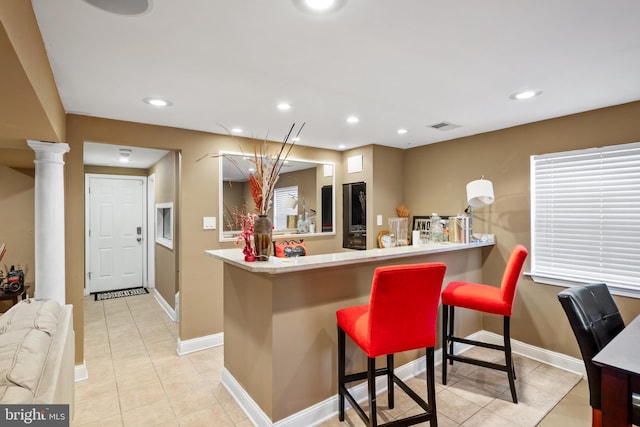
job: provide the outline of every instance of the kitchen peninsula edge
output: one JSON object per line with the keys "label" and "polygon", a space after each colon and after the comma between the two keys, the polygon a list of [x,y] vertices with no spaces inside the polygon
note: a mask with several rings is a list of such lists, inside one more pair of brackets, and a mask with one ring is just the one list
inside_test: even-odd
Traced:
{"label": "kitchen peninsula edge", "polygon": [[[337,339],[335,313],[339,308],[368,303],[374,269],[379,266],[431,262],[443,262],[448,266],[443,285],[454,280],[482,282],[482,251],[491,249],[494,243],[432,243],[426,245],[344,252],[287,259],[270,258],[267,262],[244,262],[241,249],[209,250],[205,253],[224,263],[224,366],[223,377],[228,374],[250,402],[239,402],[245,409],[258,407],[263,416],[249,415],[257,425],[274,425],[335,397],[337,393]],[[457,332],[464,336],[482,329],[478,313],[461,311],[457,319]],[[347,370],[365,369],[366,357],[348,339],[347,350],[349,357]],[[424,354],[424,349],[402,353],[396,357],[396,367],[415,361]]]}

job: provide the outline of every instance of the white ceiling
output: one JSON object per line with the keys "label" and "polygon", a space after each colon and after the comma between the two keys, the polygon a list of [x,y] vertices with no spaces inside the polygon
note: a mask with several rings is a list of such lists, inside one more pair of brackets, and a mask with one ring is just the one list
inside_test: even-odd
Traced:
{"label": "white ceiling", "polygon": [[[244,135],[280,140],[293,122],[306,122],[299,144],[334,149],[376,144],[408,148],[640,99],[640,2],[636,0],[540,0],[536,1],[486,0],[433,1],[429,0],[349,0],[335,13],[320,16],[303,13],[291,0],[150,0],[151,8],[141,15],[125,16],[106,12],[80,0],[32,0],[66,112],[219,133],[225,133],[220,126],[244,128]],[[524,89],[541,89],[543,95],[527,101],[513,101],[508,95]],[[174,105],[159,109],[141,102],[145,97],[164,97]],[[445,120],[461,126],[446,132],[428,126]],[[284,100],[293,106],[284,113],[275,108]],[[355,126],[344,121],[352,113],[361,119]],[[397,135],[398,128],[408,128],[407,135]]]}
{"label": "white ceiling", "polygon": [[[123,167],[141,169],[147,169],[154,165],[169,152],[165,150],[151,149],[130,146],[105,144],[89,142],[85,142],[83,146],[83,159],[85,165],[119,167]],[[130,150],[129,161],[125,163],[120,162],[120,149]]]}

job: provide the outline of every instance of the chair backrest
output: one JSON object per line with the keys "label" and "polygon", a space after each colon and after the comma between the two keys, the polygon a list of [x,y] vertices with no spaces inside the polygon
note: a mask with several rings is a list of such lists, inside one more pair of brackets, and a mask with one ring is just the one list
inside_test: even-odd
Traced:
{"label": "chair backrest", "polygon": [[518,282],[528,253],[527,249],[523,245],[519,244],[513,248],[511,253],[501,280],[501,297],[503,302],[508,306],[510,312],[514,301]]}
{"label": "chair backrest", "polygon": [[596,409],[601,409],[601,368],[592,363],[592,358],[624,328],[624,323],[617,306],[605,283],[597,283],[565,289],[558,294],[558,298],[567,316],[578,343],[587,372],[590,392],[590,405]]}
{"label": "chair backrest", "polygon": [[369,335],[371,346],[371,354],[376,356],[421,348],[434,347],[436,340],[436,327],[438,307],[446,266],[442,263],[429,263],[381,267],[375,270],[370,298],[369,319]]}

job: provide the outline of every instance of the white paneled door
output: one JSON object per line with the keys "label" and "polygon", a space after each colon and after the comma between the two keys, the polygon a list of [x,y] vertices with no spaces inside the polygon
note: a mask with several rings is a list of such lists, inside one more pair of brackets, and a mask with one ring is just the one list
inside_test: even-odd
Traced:
{"label": "white paneled door", "polygon": [[101,177],[91,176],[87,179],[88,183],[89,210],[88,215],[88,255],[89,259],[87,277],[88,288],[91,293],[138,287],[143,286],[143,254],[145,230],[144,223],[145,177],[123,177],[109,176]]}

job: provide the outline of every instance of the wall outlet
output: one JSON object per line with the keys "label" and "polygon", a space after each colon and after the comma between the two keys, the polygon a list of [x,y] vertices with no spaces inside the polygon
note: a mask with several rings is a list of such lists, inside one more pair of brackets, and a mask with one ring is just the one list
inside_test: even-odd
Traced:
{"label": "wall outlet", "polygon": [[203,217],[203,229],[206,230],[216,229],[216,217]]}
{"label": "wall outlet", "polygon": [[382,221],[383,221],[382,217],[383,218],[381,214],[378,214],[377,217],[377,226],[382,226]]}

